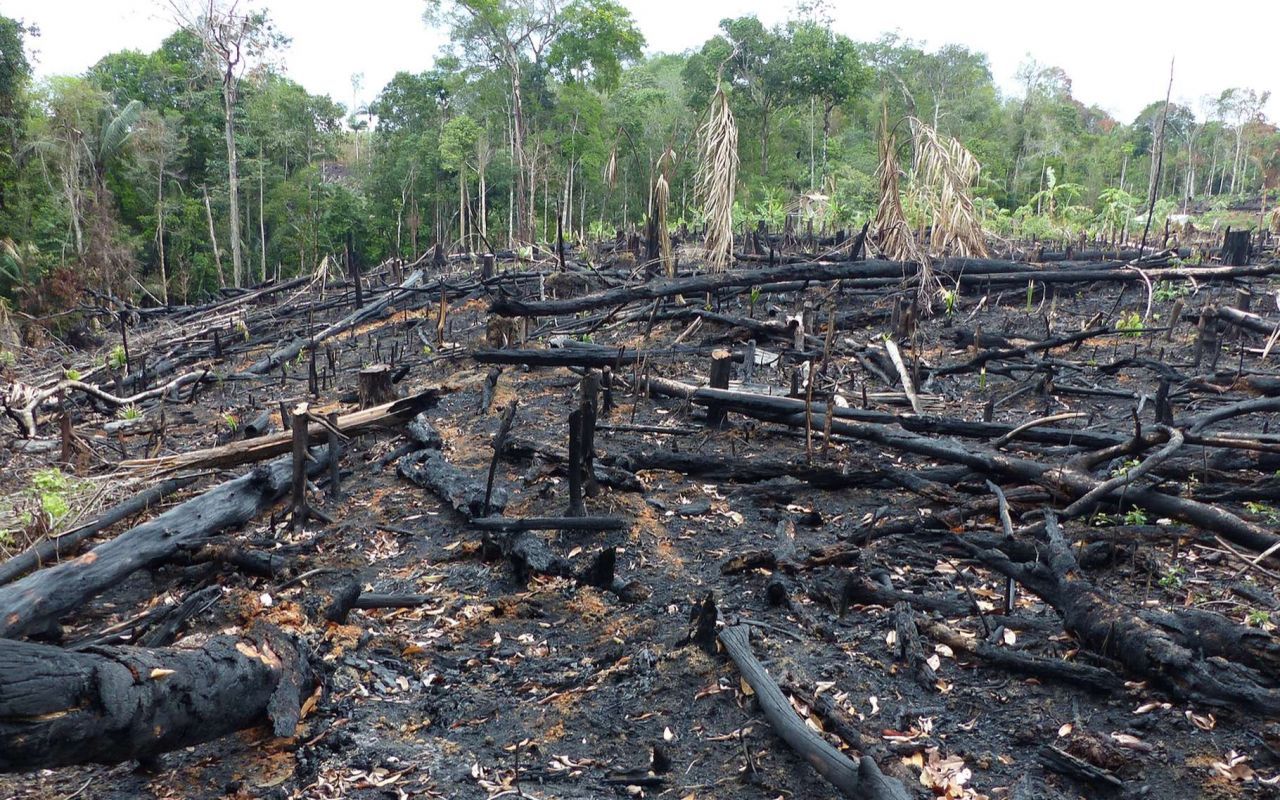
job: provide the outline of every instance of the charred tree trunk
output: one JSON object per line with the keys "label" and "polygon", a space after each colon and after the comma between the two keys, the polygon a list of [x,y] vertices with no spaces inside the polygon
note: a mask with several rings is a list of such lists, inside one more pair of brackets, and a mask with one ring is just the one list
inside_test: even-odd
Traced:
{"label": "charred tree trunk", "polygon": [[[138,570],[164,562],[185,545],[221,531],[244,524],[285,496],[291,486],[292,458],[283,458],[238,477],[102,544],[78,558],[48,568],[0,588],[0,637],[12,638],[53,625],[59,617]],[[322,450],[308,467],[318,471],[328,460]]]}
{"label": "charred tree trunk", "polygon": [[392,401],[396,399],[390,366],[385,364],[375,364],[361,370],[358,374],[358,396],[360,408],[364,409]]}
{"label": "charred tree trunk", "polygon": [[47,645],[0,639],[0,771],[17,772],[85,763],[112,763],[154,755],[207,741],[269,721],[276,736],[292,736],[301,717],[301,701],[311,692],[313,683],[307,659],[296,643],[277,629],[266,626],[247,638],[227,636],[214,638],[198,649],[121,647],[97,647],[84,651],[71,651]]}

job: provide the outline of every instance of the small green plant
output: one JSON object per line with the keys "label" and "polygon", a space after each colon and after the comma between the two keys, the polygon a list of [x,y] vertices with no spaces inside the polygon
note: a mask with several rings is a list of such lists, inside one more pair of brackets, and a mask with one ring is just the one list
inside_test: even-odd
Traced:
{"label": "small green plant", "polygon": [[0,367],[11,368],[16,365],[16,355],[12,351],[6,350],[0,350]]}
{"label": "small green plant", "polygon": [[750,291],[749,298],[749,312],[751,317],[754,318],[755,308],[762,295],[761,289],[757,286],[753,286]]}
{"label": "small green plant", "polygon": [[57,468],[47,468],[36,471],[32,477],[32,486],[41,508],[50,518],[55,523],[70,512],[70,505],[67,496],[73,487],[71,479]]}
{"label": "small green plant", "polygon": [[1115,521],[1111,516],[1103,512],[1096,512],[1092,518],[1092,525],[1095,527],[1104,527],[1114,525]]}
{"label": "small green plant", "polygon": [[1131,526],[1145,526],[1148,522],[1148,515],[1142,510],[1137,508],[1133,508],[1124,515],[1124,524]]}
{"label": "small green plant", "polygon": [[117,415],[119,419],[127,421],[138,420],[143,417],[143,411],[133,404],[128,404],[119,409]]}
{"label": "small green plant", "polygon": [[1180,566],[1171,566],[1158,580],[1159,585],[1164,588],[1169,589],[1179,588],[1183,583],[1185,575],[1185,571]]}
{"label": "small green plant", "polygon": [[979,390],[985,393],[987,385],[987,374],[986,367],[984,366],[980,369],[979,384]]}
{"label": "small green plant", "polygon": [[1127,336],[1138,337],[1142,335],[1144,328],[1144,324],[1141,315],[1135,310],[1127,313],[1121,316],[1116,325],[1117,329]]}
{"label": "small green plant", "polygon": [[1255,515],[1262,517],[1271,525],[1280,525],[1280,510],[1264,502],[1255,502],[1251,501],[1245,503],[1246,510]]}
{"label": "small green plant", "polygon": [[1110,474],[1111,478],[1123,477],[1127,477],[1130,471],[1141,465],[1141,459],[1133,458],[1125,461],[1119,466],[1113,469]]}
{"label": "small green plant", "polygon": [[73,368],[68,368],[64,370],[64,376],[66,380],[75,381],[80,381],[82,376],[79,371]]}
{"label": "small green plant", "polygon": [[943,288],[941,294],[944,305],[945,314],[948,318],[954,315],[958,304],[959,294],[957,290],[951,290]]}
{"label": "small green plant", "polygon": [[592,334],[584,332],[578,336],[578,341],[585,343],[593,343],[593,338]]}
{"label": "small green plant", "polygon": [[1271,618],[1269,612],[1262,610],[1250,610],[1246,617],[1246,625],[1250,627],[1262,627],[1270,623]]}
{"label": "small green plant", "polygon": [[238,428],[239,420],[232,412],[227,412],[223,414],[222,421],[230,431],[234,433]]}
{"label": "small green plant", "polygon": [[1162,302],[1171,302],[1187,295],[1189,290],[1185,283],[1176,282],[1168,280],[1158,282],[1155,288],[1153,295],[1156,300]]}
{"label": "small green plant", "polygon": [[106,363],[109,368],[113,370],[121,370],[125,368],[127,364],[127,358],[125,349],[123,345],[115,345],[108,355]]}
{"label": "small green plant", "polygon": [[249,329],[246,322],[242,319],[237,319],[234,328],[236,332],[240,335],[244,342],[248,342],[251,337]]}

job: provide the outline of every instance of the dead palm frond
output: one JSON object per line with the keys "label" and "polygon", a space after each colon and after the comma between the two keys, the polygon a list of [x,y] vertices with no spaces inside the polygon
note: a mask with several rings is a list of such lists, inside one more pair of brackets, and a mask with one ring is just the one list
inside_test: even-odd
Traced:
{"label": "dead palm frond", "polygon": [[616,189],[618,170],[617,147],[616,141],[610,151],[609,156],[604,169],[603,177],[610,190]]}
{"label": "dead palm frond", "polygon": [[655,184],[654,197],[654,209],[657,225],[657,233],[661,257],[666,277],[675,278],[675,266],[672,254],[671,239],[668,227],[668,211],[670,196],[669,184],[665,175],[659,173]]}
{"label": "dead palm frond", "polygon": [[914,149],[914,158],[911,184],[922,208],[931,216],[930,248],[933,253],[962,256],[985,257],[987,252],[982,226],[971,196],[971,188],[975,185],[982,168],[976,158],[954,138],[941,134],[917,118],[909,117]]}
{"label": "dead palm frond", "polygon": [[718,84],[711,100],[708,120],[700,130],[702,158],[697,175],[697,187],[703,206],[706,223],[705,246],[708,265],[714,270],[724,270],[731,262],[733,242],[732,213],[739,161],[738,156],[738,134],[735,120],[724,89]]}
{"label": "dead palm frond", "polygon": [[930,307],[931,297],[937,283],[932,271],[927,254],[918,244],[903,209],[900,186],[900,170],[896,158],[897,138],[888,124],[887,109],[883,114],[879,147],[879,163],[876,176],[880,187],[880,198],[873,224],[875,244],[888,259],[905,262],[912,262],[918,265],[916,278],[918,302],[926,310]]}

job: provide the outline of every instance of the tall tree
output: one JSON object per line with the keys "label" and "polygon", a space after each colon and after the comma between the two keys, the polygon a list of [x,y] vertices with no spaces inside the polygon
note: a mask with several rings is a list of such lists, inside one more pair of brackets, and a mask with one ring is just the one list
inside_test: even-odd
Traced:
{"label": "tall tree", "polygon": [[426,22],[447,27],[461,59],[473,65],[501,70],[508,80],[512,159],[515,167],[515,240],[528,241],[532,233],[532,193],[534,162],[529,153],[529,122],[525,106],[525,82],[552,67],[567,76],[590,78],[600,85],[616,84],[621,63],[638,57],[645,41],[626,8],[610,0],[575,0],[563,6],[558,0],[427,0]]}
{"label": "tall tree", "polygon": [[180,21],[190,30],[198,35],[206,53],[217,70],[220,78],[224,109],[224,129],[227,157],[230,240],[234,285],[241,286],[243,278],[243,266],[239,200],[239,177],[235,125],[235,115],[241,79],[250,63],[263,57],[271,50],[287,43],[288,39],[277,31],[265,11],[238,11],[239,0],[209,0],[195,15],[191,9],[175,5]]}

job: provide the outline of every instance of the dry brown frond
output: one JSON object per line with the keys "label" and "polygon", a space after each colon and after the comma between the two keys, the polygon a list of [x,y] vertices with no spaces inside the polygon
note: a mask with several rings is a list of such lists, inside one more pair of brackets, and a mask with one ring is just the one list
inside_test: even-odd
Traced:
{"label": "dry brown frond", "polygon": [[987,253],[981,222],[974,208],[970,190],[976,183],[981,167],[975,157],[954,138],[941,134],[917,118],[911,116],[908,120],[911,127],[914,149],[912,188],[923,207],[931,216],[930,248],[934,254],[985,257]]}
{"label": "dry brown frond", "polygon": [[739,160],[737,127],[724,90],[719,85],[711,101],[708,120],[700,130],[702,158],[697,175],[698,191],[702,201],[706,223],[705,247],[708,264],[712,270],[724,270],[731,261],[733,243],[732,212]]}
{"label": "dry brown frond", "polygon": [[670,278],[675,278],[675,264],[672,256],[671,239],[668,227],[668,211],[670,196],[669,184],[665,176],[659,173],[655,186],[655,195],[654,202],[657,225],[657,233],[662,261],[665,274]]}
{"label": "dry brown frond", "polygon": [[918,304],[926,311],[931,307],[931,296],[939,284],[933,274],[927,254],[918,244],[903,211],[900,190],[900,173],[896,157],[897,140],[889,126],[886,109],[882,118],[877,175],[880,187],[880,198],[873,224],[875,242],[884,255],[893,260],[916,263],[918,267],[916,276]]}
{"label": "dry brown frond", "polygon": [[612,191],[616,187],[618,170],[617,151],[616,141],[610,151],[608,160],[605,166],[603,175],[604,181]]}

